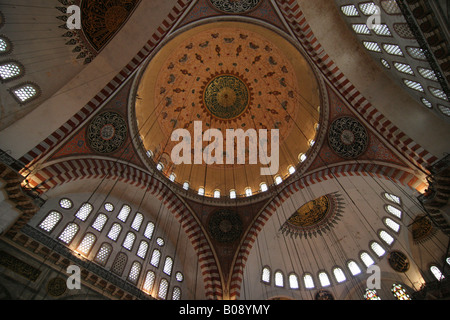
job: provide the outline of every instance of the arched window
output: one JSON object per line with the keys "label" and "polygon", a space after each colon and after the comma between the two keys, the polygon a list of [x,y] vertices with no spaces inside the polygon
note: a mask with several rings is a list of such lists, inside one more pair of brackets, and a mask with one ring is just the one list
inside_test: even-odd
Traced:
{"label": "arched window", "polygon": [[4,36],[1,36],[0,39],[0,55],[2,55],[9,54],[12,50],[12,45],[10,40]]}
{"label": "arched window", "polygon": [[394,297],[398,299],[399,300],[411,300],[410,296],[407,293],[403,286],[399,284],[393,284],[393,286],[391,290],[394,295]]}
{"label": "arched window", "polygon": [[123,242],[122,246],[126,249],[130,251],[131,251],[132,248],[134,244],[134,242],[136,238],[135,234],[131,232],[128,232]]}
{"label": "arched window", "polygon": [[132,265],[130,271],[128,275],[128,281],[134,284],[136,284],[138,280],[141,270],[142,266],[139,262],[135,261]]}
{"label": "arched window", "polygon": [[237,193],[236,195],[236,190],[232,189],[231,191],[230,189],[230,199],[236,199]]}
{"label": "arched window", "polygon": [[95,262],[102,266],[105,266],[111,254],[113,249],[111,245],[107,243],[103,243],[99,249],[94,259]]}
{"label": "arched window", "polygon": [[271,272],[269,268],[268,267],[264,267],[262,271],[262,272],[261,280],[263,283],[270,284]]}
{"label": "arched window", "polygon": [[385,225],[392,230],[397,233],[398,233],[400,229],[400,225],[392,219],[390,218],[385,218],[384,221]]}
{"label": "arched window", "polygon": [[139,231],[142,224],[144,218],[142,214],[140,213],[136,213],[135,217],[131,226],[133,230]]}
{"label": "arched window", "polygon": [[103,213],[99,213],[96,218],[96,219],[92,225],[93,226],[91,227],[100,232],[102,231],[108,219],[108,217],[104,214]]}
{"label": "arched window", "polygon": [[344,272],[341,268],[337,267],[333,269],[333,273],[335,278],[338,283],[342,283],[342,282],[346,281],[346,277]]}
{"label": "arched window", "polygon": [[95,235],[91,233],[87,233],[82,240],[78,246],[77,251],[82,254],[87,256],[92,248],[96,240],[96,236]]}
{"label": "arched window", "polygon": [[252,195],[252,189],[249,187],[248,186],[245,190],[245,193],[246,197],[251,197]]}
{"label": "arched window", "polygon": [[181,288],[177,287],[174,287],[173,289],[172,296],[172,300],[180,300],[181,298]]}
{"label": "arched window", "polygon": [[75,223],[69,223],[63,231],[58,238],[60,240],[68,245],[69,245],[79,230],[79,226]]}
{"label": "arched window", "polygon": [[155,249],[152,254],[151,261],[150,259],[150,264],[155,267],[158,268],[159,266],[161,256],[161,252],[157,249]]}
{"label": "arched window", "polygon": [[114,223],[111,227],[109,232],[107,236],[112,240],[115,241],[117,241],[118,238],[122,229],[121,225],[118,223]]}
{"label": "arched window", "polygon": [[382,229],[379,233],[379,237],[387,244],[390,245],[394,242],[394,238],[387,232],[383,230]]}
{"label": "arched window", "polygon": [[389,201],[393,202],[399,205],[401,205],[401,201],[400,197],[396,196],[396,195],[385,192],[384,194],[383,194],[385,198]]}
{"label": "arched window", "polygon": [[314,281],[312,275],[307,273],[303,277],[304,284],[306,289],[311,289],[315,288],[315,286]]}
{"label": "arched window", "polygon": [[349,270],[353,276],[355,276],[361,273],[361,270],[357,263],[355,261],[351,260],[352,261],[349,261],[347,265]]}
{"label": "arched window", "polygon": [[20,77],[24,74],[24,70],[23,66],[19,63],[14,61],[8,61],[0,64],[0,80],[3,82],[11,81]]}
{"label": "arched window", "polygon": [[143,259],[145,259],[148,251],[149,245],[146,241],[142,240],[140,243],[137,253],[137,256]]}
{"label": "arched window", "polygon": [[371,248],[375,253],[378,257],[379,257],[383,256],[386,252],[384,248],[378,243],[376,242],[372,242],[370,246]]}
{"label": "arched window", "polygon": [[143,286],[143,291],[149,294],[153,293],[152,292],[156,277],[154,272],[152,271],[148,271],[146,275],[145,280]]}
{"label": "arched window", "polygon": [[58,223],[62,219],[62,215],[59,212],[55,211],[51,211],[39,225],[39,228],[49,233],[51,233],[54,229]]}
{"label": "arched window", "polygon": [[299,283],[298,276],[296,274],[292,273],[289,276],[289,285],[290,289],[295,289],[293,290],[299,289]]}
{"label": "arched window", "polygon": [[364,299],[367,300],[381,300],[378,296],[376,290],[367,288],[365,293],[364,295]]}
{"label": "arched window", "polygon": [[216,199],[221,197],[221,195],[220,190],[214,190],[214,195],[213,195]]}
{"label": "arched window", "polygon": [[282,272],[280,271],[276,271],[274,275],[274,278],[275,286],[280,287],[284,287],[284,276]]}
{"label": "arched window", "polygon": [[161,299],[165,300],[167,297],[168,290],[169,288],[169,284],[167,280],[165,279],[161,279],[159,288],[158,293],[158,297]]}
{"label": "arched window", "polygon": [[183,188],[184,190],[188,190],[190,186],[189,181],[188,183],[187,181],[183,183]]}
{"label": "arched window", "polygon": [[163,272],[169,276],[171,276],[172,272],[173,264],[173,259],[170,257],[166,257],[163,269]]}
{"label": "arched window", "polygon": [[430,267],[430,270],[435,278],[439,281],[443,280],[444,278],[445,280],[445,276],[442,273],[440,269],[436,266],[434,266],[434,265]]}
{"label": "arched window", "polygon": [[327,287],[331,285],[329,278],[326,272],[323,272],[319,273],[319,280],[322,287]]}
{"label": "arched window", "polygon": [[127,222],[126,221],[131,211],[131,207],[127,205],[123,205],[117,217],[117,218],[123,222]]}
{"label": "arched window", "polygon": [[75,216],[82,221],[86,221],[93,209],[93,206],[89,203],[83,203],[82,205],[76,213]]}
{"label": "arched window", "polygon": [[268,187],[266,183],[264,182],[260,184],[260,191],[262,192],[266,192],[268,189]]}
{"label": "arched window", "polygon": [[402,211],[399,209],[391,205],[387,205],[385,208],[387,212],[396,217],[399,219],[403,218],[402,217]]}
{"label": "arched window", "polygon": [[29,102],[39,97],[41,91],[37,85],[30,83],[27,83],[20,85],[11,89],[10,90],[10,91],[20,104],[24,104]]}
{"label": "arched window", "polygon": [[144,236],[151,241],[152,237],[155,227],[154,223],[150,222],[148,222],[146,228],[144,232]]}
{"label": "arched window", "polygon": [[368,267],[374,264],[375,263],[371,256],[366,252],[362,252],[360,256],[361,260],[362,260],[366,267]]}
{"label": "arched window", "polygon": [[279,185],[280,184],[281,184],[283,180],[281,176],[279,176],[279,175],[275,177],[275,184]]}

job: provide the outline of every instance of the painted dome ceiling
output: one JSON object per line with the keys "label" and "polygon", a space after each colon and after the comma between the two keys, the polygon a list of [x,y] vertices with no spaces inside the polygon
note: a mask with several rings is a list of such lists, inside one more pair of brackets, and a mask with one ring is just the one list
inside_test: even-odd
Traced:
{"label": "painted dome ceiling", "polygon": [[[265,28],[244,23],[221,22],[201,26],[180,34],[167,43],[153,58],[142,75],[138,91],[135,111],[140,135],[146,150],[151,150],[154,162],[163,164],[165,175],[175,174],[177,183],[189,182],[193,190],[204,187],[206,195],[212,195],[215,190],[220,190],[222,195],[228,194],[229,190],[236,190],[237,194],[243,194],[247,186],[257,193],[262,182],[271,185],[276,174],[284,177],[289,174],[288,166],[297,166],[299,154],[306,153],[315,137],[317,125],[320,120],[321,97],[317,80],[310,66],[298,50],[281,36]],[[260,176],[261,164],[250,164],[249,155],[250,144],[246,143],[245,164],[237,162],[238,144],[234,143],[234,161],[230,152],[226,152],[227,139],[225,134],[227,129],[242,130],[246,133],[249,129],[268,130],[268,155],[271,155],[270,129],[278,129],[280,140],[278,173],[271,176]],[[223,165],[218,161],[212,164],[181,164],[176,167],[171,159],[172,150],[181,142],[168,139],[176,129],[188,130],[191,137],[195,136],[195,123],[201,123],[202,132],[211,129],[218,129],[223,135]],[[212,142],[203,142],[204,149]]]}

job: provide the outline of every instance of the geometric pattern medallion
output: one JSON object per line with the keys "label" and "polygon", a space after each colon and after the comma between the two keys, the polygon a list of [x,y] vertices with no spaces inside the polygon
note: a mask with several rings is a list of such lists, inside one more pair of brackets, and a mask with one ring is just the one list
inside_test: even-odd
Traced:
{"label": "geometric pattern medallion", "polygon": [[86,136],[89,146],[95,151],[102,154],[112,153],[118,150],[124,143],[127,137],[128,128],[125,119],[119,114],[115,112],[107,111],[95,117],[88,126]]}
{"label": "geometric pattern medallion", "polygon": [[335,120],[331,125],[329,129],[328,136],[329,145],[333,151],[341,157],[347,159],[354,159],[356,158],[365,152],[369,143],[369,136],[364,126],[354,118],[350,117],[342,117]]}

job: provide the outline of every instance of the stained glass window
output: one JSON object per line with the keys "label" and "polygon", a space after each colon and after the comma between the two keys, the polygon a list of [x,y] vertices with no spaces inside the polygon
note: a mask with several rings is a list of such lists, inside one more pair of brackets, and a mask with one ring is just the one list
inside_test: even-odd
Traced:
{"label": "stained glass window", "polygon": [[403,286],[399,284],[393,284],[393,286],[391,290],[395,297],[399,300],[411,300],[410,296],[407,293]]}
{"label": "stained glass window", "polygon": [[364,295],[365,300],[381,300],[378,296],[376,290],[370,289],[366,289],[366,291]]}
{"label": "stained glass window", "polygon": [[390,218],[383,219],[387,227],[389,227],[389,228],[397,233],[398,233],[400,229],[400,225],[396,222]]}

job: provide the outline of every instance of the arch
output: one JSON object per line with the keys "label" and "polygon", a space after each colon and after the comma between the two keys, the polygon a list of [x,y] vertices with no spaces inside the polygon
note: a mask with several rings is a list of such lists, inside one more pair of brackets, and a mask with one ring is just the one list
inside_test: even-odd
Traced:
{"label": "arch", "polygon": [[408,187],[413,190],[422,188],[423,182],[412,172],[405,168],[401,169],[392,167],[386,164],[363,163],[359,162],[350,164],[340,165],[317,171],[307,175],[283,187],[280,191],[260,212],[258,216],[254,219],[253,223],[248,229],[241,243],[241,246],[234,263],[233,278],[231,279],[230,296],[233,299],[238,299],[240,295],[240,288],[243,278],[245,266],[252,247],[265,225],[276,212],[278,208],[284,202],[294,194],[312,185],[337,177],[360,176],[370,176],[376,178],[383,178]]}
{"label": "arch", "polygon": [[155,197],[163,203],[181,225],[197,254],[199,260],[199,264],[203,276],[206,298],[211,300],[222,299],[223,293],[222,283],[214,252],[201,226],[189,209],[171,189],[147,172],[135,167],[119,162],[107,159],[91,158],[89,159],[72,159],[64,160],[52,163],[35,173],[29,180],[30,186],[39,188],[39,193],[45,193],[57,187],[57,186],[81,179],[104,179],[102,178],[116,179],[120,182],[146,190],[147,194]]}

